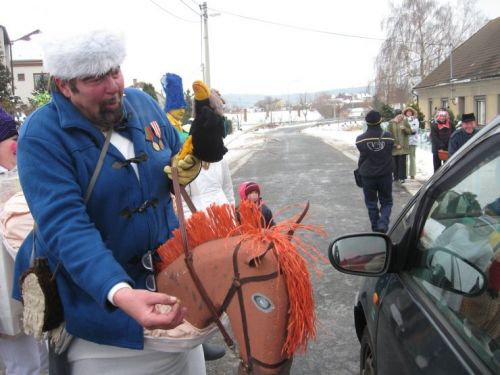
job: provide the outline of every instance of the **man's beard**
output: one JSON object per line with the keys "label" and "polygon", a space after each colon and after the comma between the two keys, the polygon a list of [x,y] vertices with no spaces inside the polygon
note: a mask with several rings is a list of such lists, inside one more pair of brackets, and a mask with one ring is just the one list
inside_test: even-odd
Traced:
{"label": "man's beard", "polygon": [[[121,97],[117,98],[114,98],[107,100],[102,101],[99,105],[99,117],[96,124],[104,130],[108,130],[121,122],[124,116],[123,105]],[[111,109],[107,108],[107,105],[114,104],[119,101],[119,106],[115,109]]]}

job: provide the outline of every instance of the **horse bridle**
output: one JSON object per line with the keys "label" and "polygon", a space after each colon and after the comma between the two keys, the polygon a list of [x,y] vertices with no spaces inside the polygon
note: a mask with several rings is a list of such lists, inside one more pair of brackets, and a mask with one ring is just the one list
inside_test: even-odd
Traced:
{"label": "horse bridle", "polygon": [[[213,321],[219,329],[227,346],[235,353],[235,344],[220,319],[216,308],[205,289],[194,267],[192,252],[190,251],[187,236],[182,206],[181,195],[192,212],[197,212],[189,196],[183,187],[179,184],[177,168],[173,166],[172,171],[172,177],[182,241],[185,255],[185,262],[191,277],[199,293],[209,310]],[[247,315],[245,309],[242,286],[248,283],[268,281],[278,277],[278,271],[265,275],[254,276],[241,278],[239,271],[237,259],[242,242],[240,240],[233,251],[233,281],[223,301],[220,311],[225,311],[236,293],[239,301],[244,338],[247,356],[247,361],[246,363],[240,358],[241,364],[247,373],[251,373],[253,369],[253,363],[265,368],[272,369],[280,367],[290,359],[286,358],[278,363],[270,364],[262,362],[252,356],[251,351],[250,339],[248,334]],[[306,206],[296,222],[300,223],[306,214],[309,207],[309,202]],[[261,256],[262,256],[274,247],[272,241]],[[290,237],[294,234],[292,229],[287,233]]]}

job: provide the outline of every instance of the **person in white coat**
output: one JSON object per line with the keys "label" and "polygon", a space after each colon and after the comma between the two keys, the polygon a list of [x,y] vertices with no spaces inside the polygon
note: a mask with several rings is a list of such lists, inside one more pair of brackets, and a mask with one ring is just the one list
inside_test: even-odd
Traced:
{"label": "person in white coat", "polygon": [[[227,163],[224,159],[214,163],[207,163],[203,162],[201,171],[196,179],[186,186],[186,191],[191,198],[196,209],[199,210],[204,210],[214,203],[219,205],[226,204],[234,205],[235,201],[232,181],[229,168]],[[191,211],[185,202],[183,202],[184,217],[187,219],[192,215]]]}

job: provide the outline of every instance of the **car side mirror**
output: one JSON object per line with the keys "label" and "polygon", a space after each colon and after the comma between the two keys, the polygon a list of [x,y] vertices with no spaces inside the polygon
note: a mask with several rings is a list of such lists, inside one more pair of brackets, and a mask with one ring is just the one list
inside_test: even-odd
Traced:
{"label": "car side mirror", "polygon": [[426,267],[428,276],[424,279],[431,284],[447,291],[468,296],[477,296],[482,294],[486,288],[486,278],[484,273],[476,266],[467,260],[455,253],[445,248],[437,248],[431,249],[430,255],[427,259]]}
{"label": "car side mirror", "polygon": [[352,234],[340,237],[334,240],[329,247],[328,254],[330,261],[334,268],[344,273],[365,276],[378,276],[383,275],[387,270],[390,262],[391,246],[391,242],[388,236],[382,233],[361,233],[357,234]]}

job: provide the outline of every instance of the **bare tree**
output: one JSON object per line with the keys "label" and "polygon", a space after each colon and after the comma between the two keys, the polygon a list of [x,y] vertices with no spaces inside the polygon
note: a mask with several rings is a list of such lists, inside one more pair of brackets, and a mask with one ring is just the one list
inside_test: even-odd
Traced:
{"label": "bare tree", "polygon": [[299,95],[298,113],[300,117],[301,110],[303,114],[306,122],[307,122],[307,118],[309,106],[307,94],[308,93],[304,93]]}
{"label": "bare tree", "polygon": [[390,16],[384,19],[381,27],[387,31],[387,38],[382,45],[376,60],[376,96],[386,103],[406,103],[411,96],[411,89],[442,62],[449,54],[452,49],[460,44],[484,25],[487,20],[477,8],[477,0],[457,0],[454,8],[449,4],[440,4],[435,0],[404,0],[398,6],[391,2],[390,9]]}

